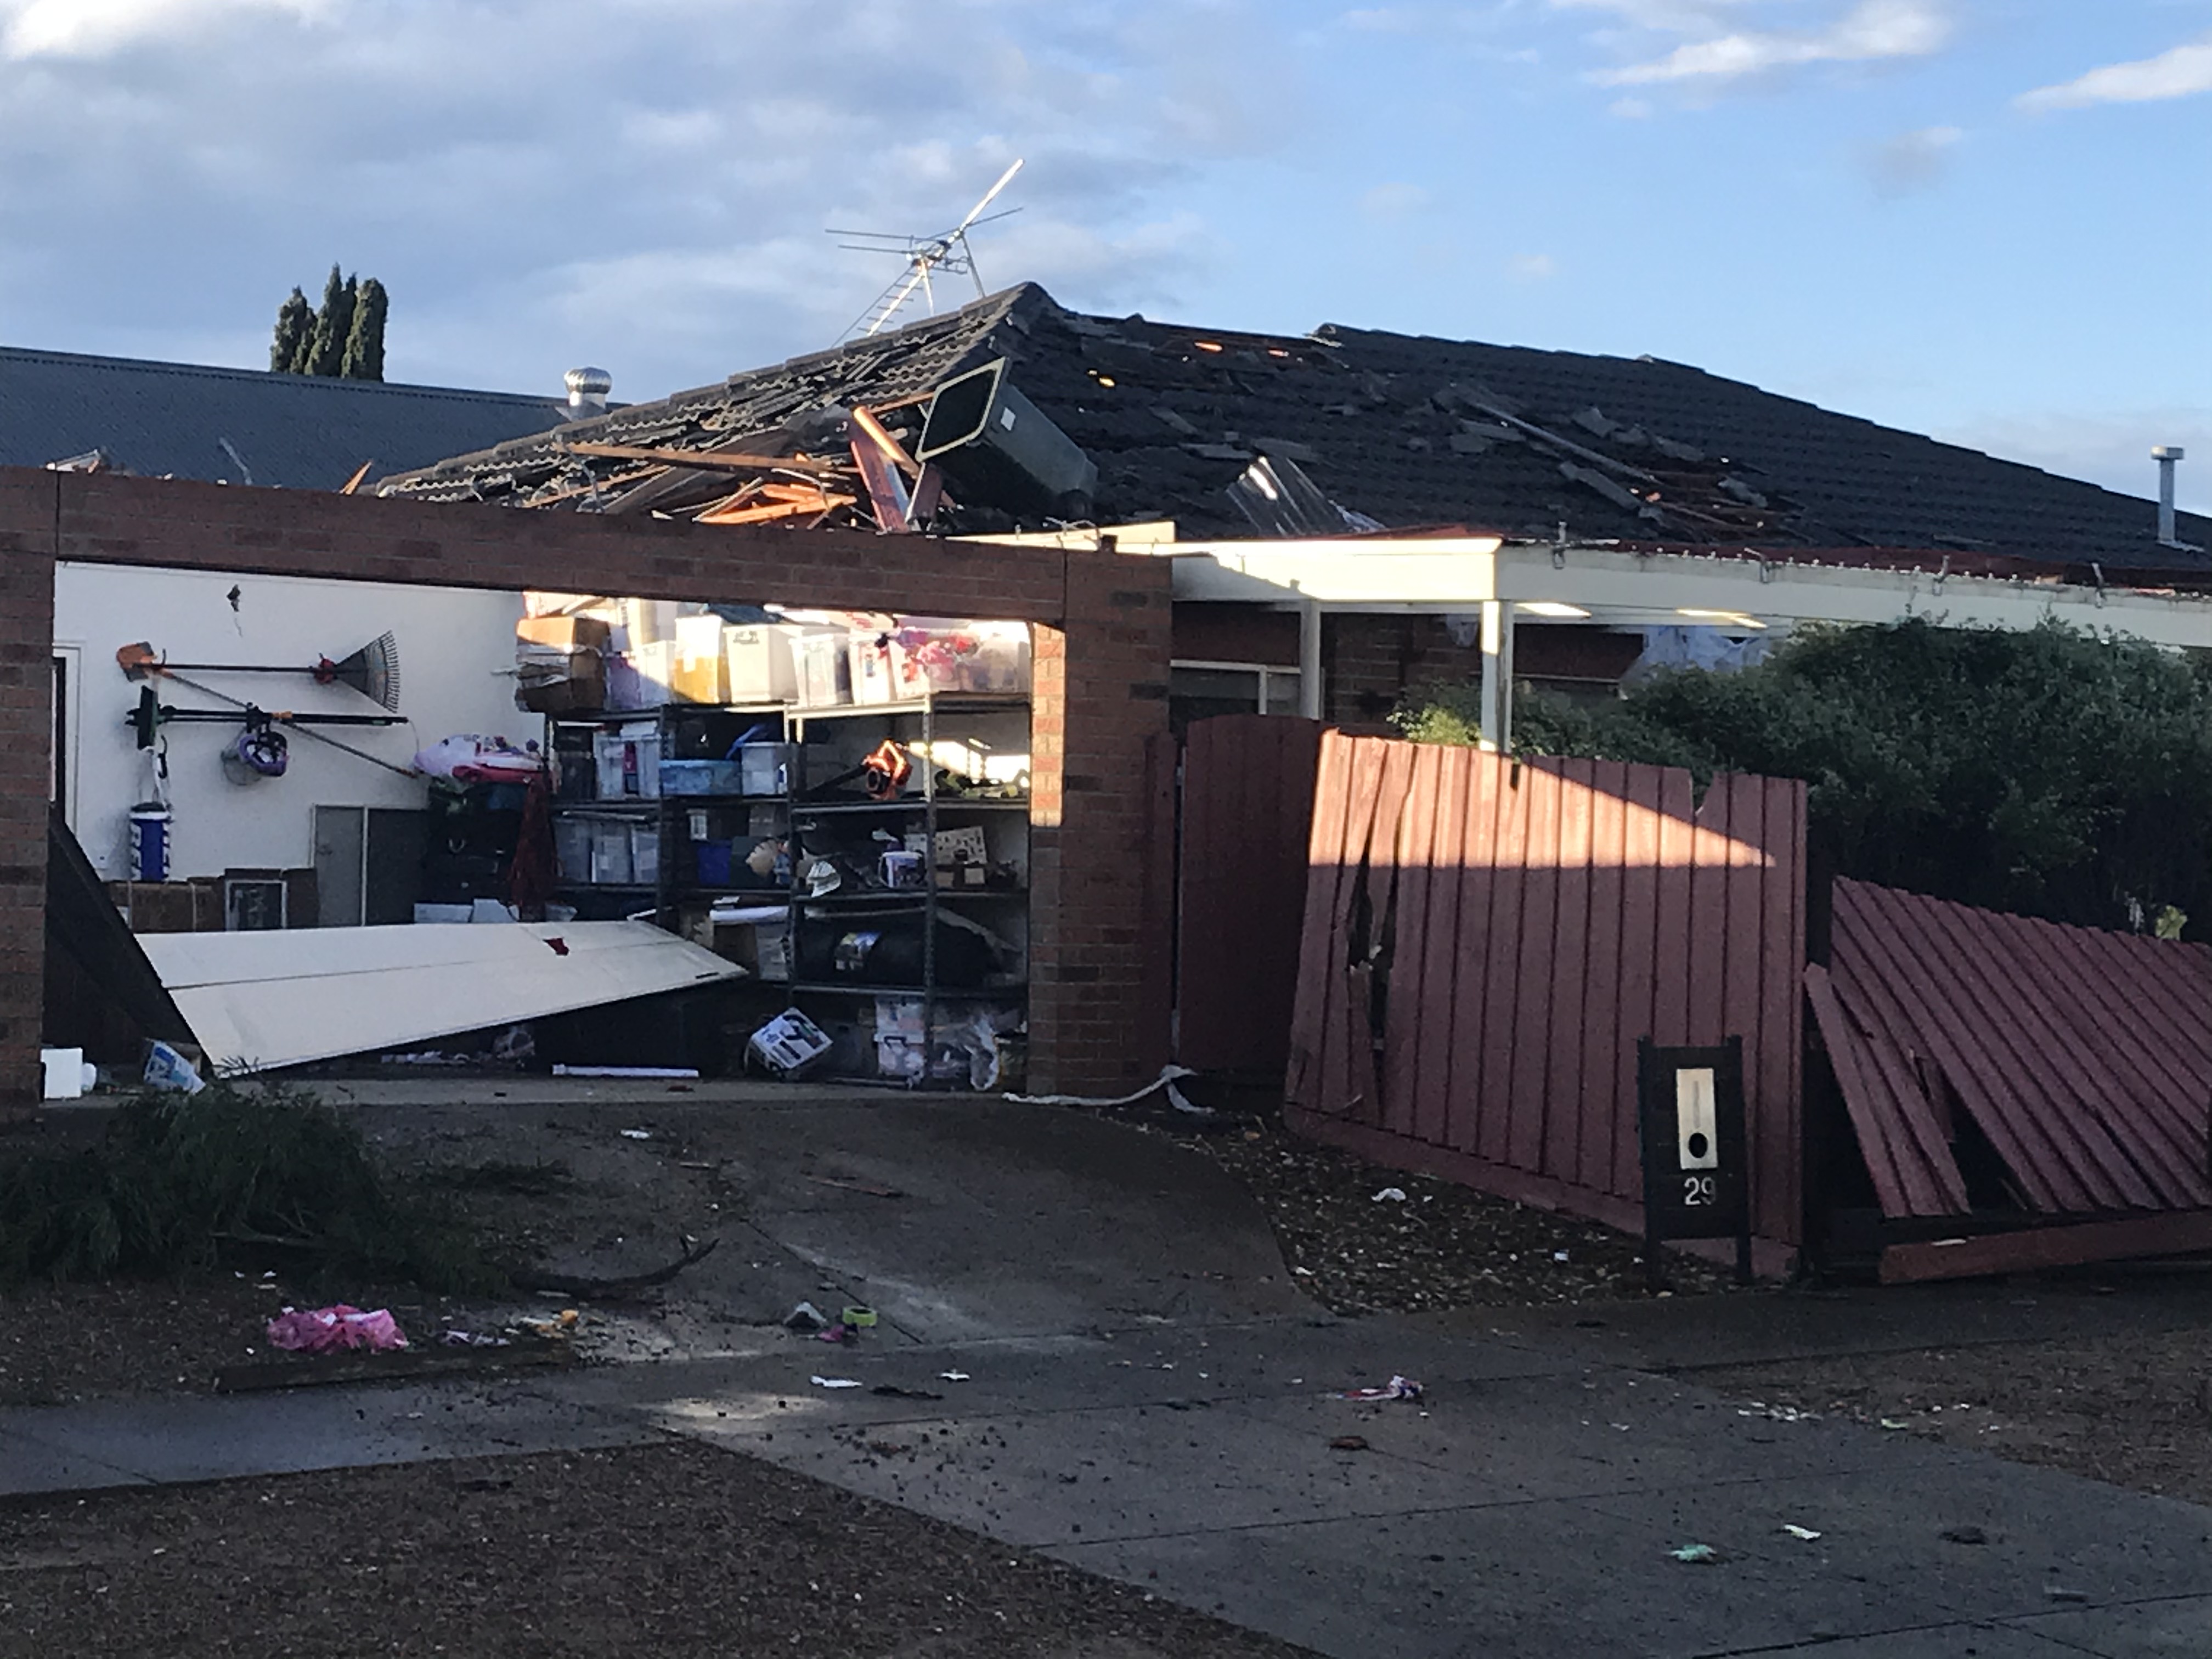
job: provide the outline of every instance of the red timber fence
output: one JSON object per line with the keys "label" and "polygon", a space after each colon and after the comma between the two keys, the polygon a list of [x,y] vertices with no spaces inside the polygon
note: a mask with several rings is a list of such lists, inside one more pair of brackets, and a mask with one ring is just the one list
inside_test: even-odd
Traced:
{"label": "red timber fence", "polygon": [[1743,1038],[1753,1211],[1760,1272],[1780,1272],[1802,1238],[1800,1067],[1806,934],[1806,793],[1802,781],[1720,775],[1698,801],[1686,771],[1616,763],[1519,757],[1331,733],[1322,739],[1287,1086],[1291,1127],[1375,1158],[1633,1231],[1642,1227],[1636,1105],[1636,1041],[1702,1045]]}

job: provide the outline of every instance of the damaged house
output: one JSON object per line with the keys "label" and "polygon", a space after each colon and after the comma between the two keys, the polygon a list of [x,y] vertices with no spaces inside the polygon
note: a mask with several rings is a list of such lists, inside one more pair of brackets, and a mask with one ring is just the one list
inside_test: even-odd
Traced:
{"label": "damaged house", "polygon": [[[2160,586],[2204,572],[2212,520],[2185,514],[2167,530],[2144,501],[1653,358],[1605,357],[1324,326],[1309,336],[1266,336],[1073,313],[1028,284],[929,320],[422,469],[381,486],[407,498],[805,526],[851,522],[978,536],[1089,525],[1119,527],[1119,544],[1455,533],[1576,544]],[[1472,678],[1480,663],[1473,617],[1462,611],[1413,615],[1380,591],[1366,612],[1348,595],[1321,618],[1317,688],[1303,693],[1296,608],[1215,600],[1177,604],[1175,649],[1177,714],[1304,711],[1345,726],[1376,727],[1409,684]],[[1565,690],[1607,690],[1653,643],[1650,629],[1729,619],[1523,611],[1515,676]],[[860,407],[899,452],[872,441],[895,486],[879,500],[846,434],[846,412]],[[1005,445],[969,443],[982,415]],[[1051,428],[1031,444],[1032,410]]]}

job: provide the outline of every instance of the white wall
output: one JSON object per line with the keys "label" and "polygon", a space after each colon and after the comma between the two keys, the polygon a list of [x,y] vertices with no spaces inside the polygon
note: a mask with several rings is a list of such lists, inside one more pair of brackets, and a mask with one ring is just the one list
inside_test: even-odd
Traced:
{"label": "white wall", "polygon": [[[56,570],[56,650],[71,658],[68,817],[88,856],[108,876],[124,876],[127,810],[147,794],[147,763],[125,721],[140,690],[115,665],[117,647],[144,640],[173,662],[312,664],[321,655],[341,659],[388,629],[397,635],[404,725],[386,728],[321,728],[338,739],[404,767],[416,750],[454,732],[503,733],[519,743],[542,737],[543,718],[515,709],[512,694],[514,624],[524,611],[520,594],[64,562]],[[228,781],[218,757],[239,726],[195,723],[168,726],[169,797],[175,814],[173,875],[219,875],[226,867],[299,867],[313,864],[313,811],[317,805],[421,807],[427,786],[333,750],[292,728],[287,775],[243,787]],[[305,675],[186,675],[267,708],[373,714],[380,708],[345,686],[319,686]],[[225,708],[215,699],[167,681],[158,683],[163,703],[179,708]]]}

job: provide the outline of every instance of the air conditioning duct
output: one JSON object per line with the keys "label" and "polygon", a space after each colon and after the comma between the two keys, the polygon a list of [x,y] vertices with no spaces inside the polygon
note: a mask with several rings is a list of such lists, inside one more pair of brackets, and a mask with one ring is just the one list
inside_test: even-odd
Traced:
{"label": "air conditioning duct", "polygon": [[1013,512],[1027,511],[1070,520],[1091,516],[1098,470],[1083,451],[1006,379],[1007,360],[1000,358],[945,382],[933,398],[915,455],[919,461],[937,463],[960,501]]}

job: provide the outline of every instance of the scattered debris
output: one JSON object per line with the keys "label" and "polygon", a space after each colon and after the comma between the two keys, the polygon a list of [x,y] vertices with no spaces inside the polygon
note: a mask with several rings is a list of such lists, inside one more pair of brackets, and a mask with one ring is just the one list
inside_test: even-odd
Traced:
{"label": "scattered debris", "polygon": [[696,1068],[555,1064],[551,1074],[559,1077],[589,1079],[651,1080],[697,1080],[701,1074]]}
{"label": "scattered debris", "polygon": [[[1372,1164],[1352,1153],[1293,1137],[1273,1121],[1254,1120],[1250,1133],[1182,1135],[1178,1124],[1154,1123],[1152,1132],[1170,1134],[1237,1176],[1264,1207],[1297,1285],[1332,1312],[1348,1315],[1504,1305],[1518,1306],[1647,1297],[1638,1241],[1569,1216]],[[1729,1289],[1728,1273],[1698,1258],[1670,1255],[1668,1267],[1678,1289],[1703,1292]],[[1374,1201],[1374,1194],[1388,1185],[1405,1190],[1409,1202]],[[1571,1253],[1566,1265],[1553,1259],[1561,1248]]]}
{"label": "scattered debris", "polygon": [[684,1269],[709,1255],[720,1243],[718,1237],[698,1243],[687,1243],[681,1257],[662,1268],[635,1275],[602,1279],[585,1278],[531,1273],[516,1273],[511,1277],[519,1288],[582,1297],[619,1296],[667,1283]]}
{"label": "scattered debris", "polygon": [[963,1382],[970,1379],[970,1374],[960,1370],[951,1370],[939,1373],[941,1379],[951,1382]]}
{"label": "scattered debris", "polygon": [[1370,1443],[1364,1437],[1354,1435],[1340,1435],[1331,1438],[1328,1443],[1329,1448],[1334,1450],[1351,1452],[1358,1452],[1370,1449]]}
{"label": "scattered debris", "polygon": [[1693,1543],[1668,1551],[1668,1555],[1677,1562],[1690,1565],[1711,1565],[1718,1563],[1723,1558],[1720,1552],[1711,1546],[1702,1543]]}
{"label": "scattered debris", "polygon": [[1394,1186],[1386,1186],[1374,1194],[1371,1201],[1378,1203],[1387,1201],[1403,1203],[1407,1201],[1407,1195],[1403,1188]]}
{"label": "scattered debris", "polygon": [[1784,1533],[1802,1541],[1817,1540],[1823,1536],[1822,1532],[1792,1523],[1784,1523],[1782,1529]]}
{"label": "scattered debris", "polygon": [[510,1346],[510,1338],[485,1333],[477,1333],[449,1328],[440,1334],[438,1340],[441,1346],[459,1348],[493,1348]]}
{"label": "scattered debris", "polygon": [[842,1310],[842,1323],[856,1331],[877,1328],[879,1316],[872,1308],[860,1304],[846,1306]]}
{"label": "scattered debris", "polygon": [[336,1304],[318,1310],[304,1310],[287,1307],[267,1324],[267,1337],[272,1346],[292,1352],[322,1353],[344,1349],[367,1349],[380,1352],[408,1347],[407,1339],[387,1309],[367,1311],[345,1304]]}
{"label": "scattered debris", "polygon": [[623,1129],[618,1132],[623,1138],[640,1141],[648,1140],[652,1139],[651,1132],[644,1128],[635,1127]]}
{"label": "scattered debris", "polygon": [[830,1378],[814,1374],[810,1380],[814,1385],[829,1389],[851,1389],[864,1387],[863,1383],[857,1380],[842,1378]]}
{"label": "scattered debris", "polygon": [[1879,1419],[1879,1426],[1885,1431],[1905,1431],[1911,1426],[1907,1420],[1891,1417],[1883,1417]]}
{"label": "scattered debris", "polygon": [[150,1042],[142,1081],[152,1090],[195,1094],[206,1086],[194,1065],[173,1046],[161,1041]]}
{"label": "scattered debris", "polygon": [[817,1184],[856,1192],[883,1199],[898,1199],[906,1195],[902,1189],[874,1185],[851,1180],[808,1175],[805,1179]]}
{"label": "scattered debris", "polygon": [[532,1335],[546,1341],[563,1340],[573,1335],[580,1322],[580,1311],[574,1309],[564,1309],[553,1317],[545,1319],[523,1318],[515,1321],[512,1328],[527,1332]]}
{"label": "scattered debris", "polygon": [[1419,1401],[1425,1393],[1421,1384],[1401,1375],[1394,1375],[1388,1383],[1379,1388],[1365,1388],[1340,1392],[1338,1398],[1358,1401]]}
{"label": "scattered debris", "polygon": [[801,1334],[810,1334],[823,1330],[830,1322],[811,1301],[801,1300],[782,1321],[786,1328]]}

